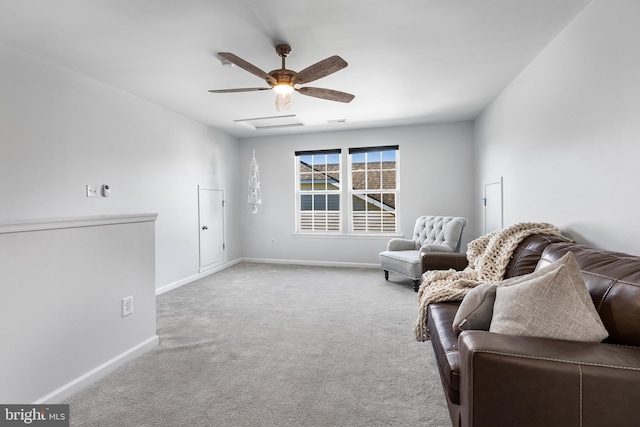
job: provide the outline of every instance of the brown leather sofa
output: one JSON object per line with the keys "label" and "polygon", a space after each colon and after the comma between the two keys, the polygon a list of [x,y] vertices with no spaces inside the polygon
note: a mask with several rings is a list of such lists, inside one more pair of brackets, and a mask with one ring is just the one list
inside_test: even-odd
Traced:
{"label": "brown leather sofa", "polygon": [[[506,278],[533,272],[539,260],[542,266],[556,261],[569,251],[573,252],[596,308],[610,336],[601,343],[591,343],[506,335],[477,330],[466,330],[457,335],[452,326],[459,302],[434,303],[428,306],[428,327],[453,426],[498,427],[581,426],[640,426],[640,411],[637,405],[640,400],[640,257],[564,242],[549,236],[534,235],[523,240],[514,253],[506,272]],[[465,254],[446,254],[424,253],[421,259],[423,270],[456,268],[460,270],[466,266]]]}

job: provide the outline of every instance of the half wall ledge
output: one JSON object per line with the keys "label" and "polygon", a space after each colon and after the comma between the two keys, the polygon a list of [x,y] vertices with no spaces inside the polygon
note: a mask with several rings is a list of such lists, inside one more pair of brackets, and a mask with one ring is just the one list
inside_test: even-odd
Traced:
{"label": "half wall ledge", "polygon": [[142,222],[155,221],[158,215],[157,213],[143,213],[141,214],[99,215],[93,216],[71,217],[47,218],[26,219],[14,220],[0,220],[0,234],[33,231],[37,231],[59,229],[85,227]]}

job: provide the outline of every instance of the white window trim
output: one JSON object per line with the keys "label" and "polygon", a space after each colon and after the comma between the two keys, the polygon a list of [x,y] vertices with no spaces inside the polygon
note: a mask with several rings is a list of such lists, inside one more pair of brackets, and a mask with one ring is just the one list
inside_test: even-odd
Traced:
{"label": "white window trim", "polygon": [[[344,204],[343,197],[344,189],[343,152],[340,148],[339,159],[339,174],[340,178],[339,185],[339,191],[334,190],[314,191],[304,191],[300,189],[300,168],[299,155],[294,155],[294,164],[295,175],[294,179],[295,191],[295,234],[300,235],[312,236],[323,235],[344,235]],[[310,230],[300,230],[300,222],[302,213],[301,204],[301,196],[306,194],[312,195],[319,194],[329,194],[338,195],[340,199],[340,208],[338,212],[338,218],[339,230],[334,231],[328,230],[320,230],[316,231]],[[320,152],[324,150],[316,150]]]}
{"label": "white window trim", "polygon": [[[396,205],[395,216],[395,232],[386,232],[382,231],[378,232],[368,231],[354,231],[353,220],[353,195],[362,193],[363,192],[369,192],[367,189],[363,190],[353,190],[351,183],[353,170],[352,167],[351,154],[347,153],[347,163],[349,184],[347,193],[348,201],[348,213],[347,217],[348,221],[348,234],[355,236],[397,236],[400,220],[397,207],[399,206],[400,190],[400,176],[399,172],[400,168],[400,150],[396,149],[396,186],[395,190],[388,190],[380,189],[373,190],[370,192],[378,192],[384,194],[395,194],[395,201]],[[383,203],[377,202],[381,205]]]}
{"label": "white window trim", "polygon": [[[315,231],[300,230],[301,200],[301,194],[313,193],[300,190],[300,168],[298,155],[294,155],[295,216],[294,237],[330,238],[353,238],[374,239],[400,237],[405,236],[398,230],[401,223],[401,214],[397,208],[400,204],[401,195],[400,180],[400,150],[396,150],[396,189],[385,191],[381,189],[380,192],[384,193],[395,194],[396,198],[396,232],[353,231],[352,198],[354,191],[351,184],[352,174],[351,156],[348,149],[341,148],[339,169],[340,175],[340,192],[326,190],[325,194],[340,194],[339,224],[340,230],[336,231],[319,230]],[[348,171],[344,174],[345,164]],[[313,192],[318,195],[323,192]]]}

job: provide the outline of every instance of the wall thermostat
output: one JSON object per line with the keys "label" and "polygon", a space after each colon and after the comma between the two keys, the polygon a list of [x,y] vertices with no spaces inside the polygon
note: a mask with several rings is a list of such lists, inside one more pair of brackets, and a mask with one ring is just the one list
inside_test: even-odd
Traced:
{"label": "wall thermostat", "polygon": [[105,184],[105,185],[102,186],[102,196],[104,197],[108,197],[110,194],[110,186]]}

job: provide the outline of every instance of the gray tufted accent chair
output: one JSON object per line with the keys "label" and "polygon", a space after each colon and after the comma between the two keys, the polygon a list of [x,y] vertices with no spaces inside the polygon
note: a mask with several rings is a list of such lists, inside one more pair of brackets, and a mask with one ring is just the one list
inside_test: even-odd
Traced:
{"label": "gray tufted accent chair", "polygon": [[466,218],[445,216],[421,216],[416,221],[414,228],[412,239],[395,238],[390,240],[387,245],[387,250],[379,253],[380,264],[384,271],[386,281],[389,276],[389,271],[401,274],[413,280],[415,290],[418,290],[422,273],[421,268],[420,252],[459,252],[463,230],[467,222]]}

